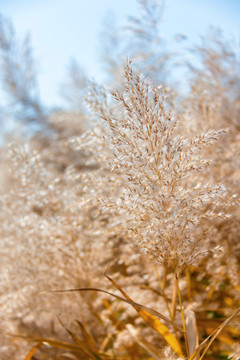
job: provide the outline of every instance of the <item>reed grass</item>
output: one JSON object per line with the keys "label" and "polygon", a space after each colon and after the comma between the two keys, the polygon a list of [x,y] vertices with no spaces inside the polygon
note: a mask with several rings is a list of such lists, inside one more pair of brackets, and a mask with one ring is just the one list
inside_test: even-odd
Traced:
{"label": "reed grass", "polygon": [[[164,74],[172,54],[161,55],[156,15],[162,12],[161,2],[139,1],[144,15],[130,19],[128,29],[139,40],[131,53],[133,60],[113,61],[110,51],[107,63],[111,68],[112,84],[105,87],[92,82],[88,88],[85,77],[72,71],[69,86],[73,91],[74,110],[54,112],[48,116],[26,88],[28,102],[22,103],[22,118],[26,107],[35,108],[35,120],[41,129],[30,136],[24,132],[13,135],[0,149],[1,182],[0,201],[1,236],[0,247],[0,315],[1,325],[0,358],[5,360],[82,359],[148,360],[152,359],[185,360],[240,359],[240,338],[239,315],[240,311],[239,170],[240,137],[239,116],[239,62],[235,51],[218,33],[214,33],[194,50],[202,65],[200,69],[191,66],[189,85],[191,89],[187,94],[177,94],[176,90],[166,85]],[[1,17],[0,44],[6,67],[11,63],[11,55],[16,43],[15,35]],[[11,89],[19,89],[17,67],[12,67]],[[87,112],[82,98],[84,93],[91,112]],[[154,27],[146,42],[150,24]],[[81,99],[77,97],[76,86],[81,94]],[[15,94],[15,101],[23,101]]]}

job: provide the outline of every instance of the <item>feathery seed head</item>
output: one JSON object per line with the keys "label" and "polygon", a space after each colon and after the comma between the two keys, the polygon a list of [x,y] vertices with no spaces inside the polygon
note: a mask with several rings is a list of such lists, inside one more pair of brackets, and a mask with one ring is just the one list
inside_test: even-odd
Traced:
{"label": "feathery seed head", "polygon": [[124,217],[124,224],[133,234],[140,246],[158,262],[164,263],[175,271],[179,272],[186,266],[207,253],[208,249],[203,247],[205,234],[204,227],[199,225],[204,223],[205,219],[223,215],[218,209],[226,203],[224,186],[194,183],[194,176],[189,177],[209,165],[209,161],[202,157],[202,150],[215,142],[226,130],[212,130],[190,138],[180,135],[180,122],[175,119],[165,103],[165,97],[162,89],[153,85],[148,79],[144,79],[141,73],[134,73],[130,61],[125,68],[125,79],[122,89],[113,94],[118,111],[114,117],[105,116],[111,131],[111,142],[114,152],[113,169],[121,172],[127,183],[116,202],[112,204]]}

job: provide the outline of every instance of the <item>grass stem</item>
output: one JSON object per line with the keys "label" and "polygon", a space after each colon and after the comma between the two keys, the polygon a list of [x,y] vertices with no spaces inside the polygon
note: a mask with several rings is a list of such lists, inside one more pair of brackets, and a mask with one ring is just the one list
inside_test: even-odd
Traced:
{"label": "grass stem", "polygon": [[182,302],[181,297],[179,286],[178,275],[175,273],[176,284],[178,296],[179,303],[180,307],[182,322],[184,332],[185,346],[186,346],[187,358],[189,358],[189,349],[187,336],[185,320],[184,318]]}

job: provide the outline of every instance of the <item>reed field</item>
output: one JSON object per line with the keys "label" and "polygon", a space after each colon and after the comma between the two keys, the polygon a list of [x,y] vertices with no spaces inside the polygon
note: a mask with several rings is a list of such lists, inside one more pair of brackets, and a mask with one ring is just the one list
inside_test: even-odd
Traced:
{"label": "reed field", "polygon": [[[128,20],[128,27],[119,32],[120,47],[116,50],[114,35],[108,28],[104,34],[102,60],[108,77],[104,86],[89,80],[76,62],[72,64],[62,91],[69,108],[54,110],[45,108],[35,93],[37,80],[30,40],[19,39],[10,20],[0,16],[0,36],[1,82],[12,103],[4,116],[14,118],[15,126],[3,138],[0,150],[0,233],[0,360],[76,360],[80,359],[113,360],[240,360],[240,87],[240,66],[238,49],[219,31],[212,29],[191,49],[191,57],[180,56],[163,43],[159,30],[163,2],[151,0],[139,0],[140,12]],[[176,43],[186,53],[190,50]],[[181,76],[172,76],[176,70]]]}

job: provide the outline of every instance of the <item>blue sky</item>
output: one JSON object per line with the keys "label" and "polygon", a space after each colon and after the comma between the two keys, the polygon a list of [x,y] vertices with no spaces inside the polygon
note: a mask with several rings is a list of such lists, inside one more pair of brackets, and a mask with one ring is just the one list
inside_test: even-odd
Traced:
{"label": "blue sky", "polygon": [[[38,66],[40,94],[43,102],[49,105],[61,105],[61,98],[58,90],[66,75],[66,69],[70,59],[74,57],[87,71],[89,75],[99,81],[103,81],[101,66],[99,60],[99,50],[101,46],[99,34],[102,29],[103,19],[112,9],[120,23],[124,21],[127,15],[135,15],[139,8],[136,0],[123,0],[119,1],[107,0],[0,0],[0,13],[12,20],[18,37],[22,38],[29,31],[31,35],[31,40]],[[187,35],[190,43],[197,42],[198,37],[202,34],[206,34],[207,29],[210,25],[221,27],[226,35],[234,39],[239,47],[240,33],[240,23],[239,19],[240,9],[240,0],[167,0],[162,26],[162,32],[169,40],[177,33],[183,33]]]}

